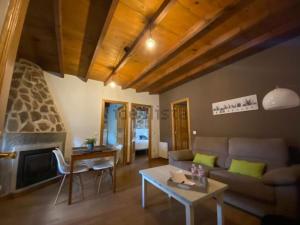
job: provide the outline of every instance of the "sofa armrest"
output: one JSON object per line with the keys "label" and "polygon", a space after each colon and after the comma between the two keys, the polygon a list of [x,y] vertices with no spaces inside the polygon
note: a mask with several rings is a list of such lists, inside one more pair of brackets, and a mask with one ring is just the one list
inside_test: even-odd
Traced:
{"label": "sofa armrest", "polygon": [[178,151],[170,151],[169,154],[169,158],[170,158],[177,161],[188,161],[193,160],[194,156],[192,151],[190,150],[180,150]]}
{"label": "sofa armrest", "polygon": [[263,178],[262,179],[263,183],[267,184],[268,185],[277,186],[292,185],[296,184],[300,182],[300,164],[292,166],[276,169],[273,170],[264,174]]}

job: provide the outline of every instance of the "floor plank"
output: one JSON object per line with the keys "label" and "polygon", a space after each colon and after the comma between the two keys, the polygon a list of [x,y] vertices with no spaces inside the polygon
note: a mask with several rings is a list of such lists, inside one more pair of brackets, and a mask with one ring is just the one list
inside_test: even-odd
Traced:
{"label": "floor plank", "polygon": [[[59,184],[56,183],[22,196],[12,199],[8,199],[0,201],[0,210],[1,214],[0,221],[0,225],[63,225],[133,225],[183,225],[185,222],[185,211],[183,206],[175,200],[171,200],[164,194],[150,185],[148,195],[148,208],[144,210],[141,206],[141,200],[140,196],[141,188],[141,180],[138,171],[145,168],[167,164],[166,160],[154,160],[149,163],[145,157],[140,157],[132,164],[118,169],[117,193],[113,194],[111,190],[111,181],[109,175],[105,176],[100,195],[96,194],[95,174],[91,172],[84,175],[84,187],[85,199],[81,201],[76,184],[74,192],[74,204],[67,206],[67,186],[66,184],[56,206],[53,203]],[[259,219],[229,205],[225,205],[225,225],[260,225]],[[195,220],[196,224],[207,225],[216,225],[216,204],[214,200],[210,200],[196,208],[195,212],[196,216]]]}

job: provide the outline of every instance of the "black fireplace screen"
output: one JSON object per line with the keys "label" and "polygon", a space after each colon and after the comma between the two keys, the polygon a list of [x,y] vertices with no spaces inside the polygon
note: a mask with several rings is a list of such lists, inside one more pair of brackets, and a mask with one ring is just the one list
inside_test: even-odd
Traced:
{"label": "black fireplace screen", "polygon": [[16,187],[17,189],[31,185],[54,177],[57,175],[57,166],[55,157],[52,152],[55,148],[45,148],[47,149],[32,150],[26,151],[22,151],[19,153],[19,157],[17,175],[17,182]]}

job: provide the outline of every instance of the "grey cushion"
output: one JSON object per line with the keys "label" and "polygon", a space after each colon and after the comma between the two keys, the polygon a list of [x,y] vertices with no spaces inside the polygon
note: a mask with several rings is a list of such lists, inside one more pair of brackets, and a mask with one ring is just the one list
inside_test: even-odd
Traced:
{"label": "grey cushion", "polygon": [[226,161],[226,169],[230,166],[232,159],[238,159],[259,162],[263,162],[267,164],[266,171],[268,171],[277,168],[283,167],[287,165],[288,161],[288,150],[286,145],[283,139],[269,139],[247,138],[230,138],[229,141],[229,156]]}
{"label": "grey cushion", "polygon": [[193,163],[192,161],[183,161],[171,160],[170,159],[169,164],[184,170],[190,171],[191,168]]}
{"label": "grey cushion", "polygon": [[175,160],[185,161],[189,161],[193,160],[194,156],[192,151],[190,150],[181,150],[177,151],[170,151],[169,153],[169,157],[170,157]]}
{"label": "grey cushion", "polygon": [[263,181],[265,184],[277,186],[290,185],[300,183],[300,165],[294,165],[294,166],[282,168],[275,169],[271,171],[266,173],[263,177]]}
{"label": "grey cushion", "polygon": [[[169,164],[177,167],[184,170],[190,171],[193,163],[192,161],[181,161],[171,160],[170,159]],[[222,170],[222,168],[216,167],[209,167],[205,165],[201,165],[205,171],[206,176],[209,176],[209,174],[211,171],[218,170]],[[198,165],[200,164],[196,164],[194,165]]]}
{"label": "grey cushion", "polygon": [[206,154],[213,155],[217,156],[216,165],[220,167],[225,167],[225,163],[226,159],[228,156],[228,138],[222,137],[199,137],[199,136],[194,139],[193,146],[193,152],[196,153],[198,152]]}
{"label": "grey cushion", "polygon": [[230,191],[245,195],[245,196],[266,202],[275,202],[275,191],[274,187],[267,185],[266,185],[259,179],[232,173],[229,172],[225,170],[216,170],[210,172],[210,178],[220,181],[229,185],[229,189]]}

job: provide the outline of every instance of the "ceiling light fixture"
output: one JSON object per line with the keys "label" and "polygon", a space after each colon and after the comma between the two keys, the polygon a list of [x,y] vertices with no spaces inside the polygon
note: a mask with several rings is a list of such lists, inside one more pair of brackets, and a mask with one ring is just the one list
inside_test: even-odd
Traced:
{"label": "ceiling light fixture", "polygon": [[111,88],[115,88],[116,87],[116,83],[113,81],[112,80],[109,84]]}
{"label": "ceiling light fixture", "polygon": [[146,41],[146,45],[148,49],[153,49],[155,47],[156,43],[154,39],[152,38],[151,27],[149,29],[149,36],[147,40]]}
{"label": "ceiling light fixture", "polygon": [[266,95],[263,99],[262,103],[265,110],[275,110],[286,109],[295,107],[300,106],[300,98],[298,94],[294,91],[290,89],[282,88],[275,88],[275,89],[266,94]]}

